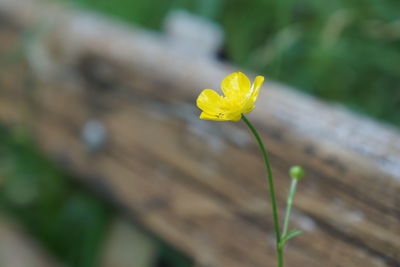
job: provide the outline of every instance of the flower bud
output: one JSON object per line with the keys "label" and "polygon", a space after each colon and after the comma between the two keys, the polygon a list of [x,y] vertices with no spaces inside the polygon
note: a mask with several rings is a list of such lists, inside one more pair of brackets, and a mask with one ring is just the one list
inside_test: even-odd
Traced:
{"label": "flower bud", "polygon": [[291,177],[299,180],[300,179],[304,177],[305,173],[304,169],[300,166],[296,165],[297,166],[292,166],[290,169],[289,173]]}

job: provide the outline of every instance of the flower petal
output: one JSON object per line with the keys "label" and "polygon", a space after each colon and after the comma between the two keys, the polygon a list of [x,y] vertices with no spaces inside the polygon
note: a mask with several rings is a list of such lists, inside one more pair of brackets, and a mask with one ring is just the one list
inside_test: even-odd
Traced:
{"label": "flower petal", "polygon": [[242,113],[238,112],[233,112],[235,113],[229,113],[225,114],[224,118],[226,118],[223,120],[232,121],[239,121],[242,117]]}
{"label": "flower petal", "polygon": [[198,97],[196,102],[198,107],[203,111],[208,113],[212,115],[218,115],[221,111],[221,105],[223,98],[223,97],[213,90],[211,89],[204,89],[200,94]]}
{"label": "flower petal", "polygon": [[241,118],[241,113],[236,112],[234,113],[224,113],[214,114],[210,114],[206,112],[202,112],[200,115],[200,119],[208,120],[221,121],[239,121]]}
{"label": "flower petal", "polygon": [[250,96],[246,103],[245,104],[243,109],[243,113],[247,113],[251,112],[254,108],[255,107],[254,104],[256,100],[258,97],[260,89],[264,81],[264,77],[262,76],[257,76],[255,79],[254,83],[253,83],[251,91],[252,91]]}
{"label": "flower petal", "polygon": [[255,79],[253,86],[252,97],[253,97],[257,98],[261,87],[264,81],[264,77],[262,76],[257,76]]}
{"label": "flower petal", "polygon": [[224,94],[227,98],[234,99],[240,99],[244,97],[249,93],[251,86],[251,85],[250,81],[246,75],[240,72],[236,72],[229,75],[223,80],[221,84],[221,88]]}
{"label": "flower petal", "polygon": [[224,118],[219,116],[219,114],[210,114],[206,112],[203,112],[201,113],[199,118],[205,120],[223,121],[227,120],[225,119]]}

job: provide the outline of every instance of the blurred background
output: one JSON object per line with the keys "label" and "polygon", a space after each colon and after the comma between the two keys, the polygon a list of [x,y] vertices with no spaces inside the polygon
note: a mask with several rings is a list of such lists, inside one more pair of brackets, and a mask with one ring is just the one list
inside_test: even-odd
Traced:
{"label": "blurred background", "polygon": [[[217,51],[217,61],[235,65],[240,69],[260,74],[327,101],[345,106],[349,109],[395,127],[400,124],[400,0],[379,1],[339,0],[322,1],[318,0],[279,0],[148,0],[58,0],[76,8],[98,13],[155,32],[164,32],[166,17],[174,10],[185,10],[215,23],[217,35],[221,29],[224,37]],[[100,266],[135,266],[139,267],[162,266],[192,266],[194,262],[185,255],[116,210],[106,200],[73,179],[70,174],[42,154],[30,133],[22,128],[10,128],[3,125],[0,129],[0,175],[1,179],[0,204],[0,227],[19,234],[18,241],[33,247],[40,247],[44,256],[46,262],[56,262],[60,266],[89,267]],[[20,56],[17,47],[13,54],[2,55],[2,72]],[[12,263],[11,254],[0,252],[0,266],[29,266],[24,263]],[[19,243],[13,239],[5,239],[0,245],[6,251]],[[130,246],[140,248],[129,254]],[[123,260],[117,265],[115,258]],[[39,261],[36,266],[46,266]]]}
{"label": "blurred background", "polygon": [[120,0],[113,2],[102,0],[69,0],[69,2],[151,29],[161,30],[167,13],[174,9],[184,9],[215,22],[223,28],[225,39],[219,54],[222,59],[233,63],[241,67],[283,82],[327,100],[342,103],[354,110],[367,114],[375,118],[396,124],[400,124],[400,69],[397,65],[400,60],[400,19],[399,15],[400,5],[399,1],[345,1],[335,0],[327,2],[316,0],[295,1],[291,0],[276,1],[260,0],[186,0],[166,1],[158,0],[138,1]]}

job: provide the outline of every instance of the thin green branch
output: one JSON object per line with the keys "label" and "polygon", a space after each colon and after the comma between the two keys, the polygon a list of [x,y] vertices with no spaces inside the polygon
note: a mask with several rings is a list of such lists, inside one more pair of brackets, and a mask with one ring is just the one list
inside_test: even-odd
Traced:
{"label": "thin green branch", "polygon": [[276,247],[278,255],[278,266],[283,267],[283,252],[281,248],[280,249],[281,238],[279,224],[279,220],[276,200],[274,184],[273,180],[272,171],[270,164],[269,157],[268,153],[262,140],[257,131],[247,118],[242,114],[242,119],[246,124],[255,137],[258,143],[260,149],[262,153],[268,176],[268,182],[271,202],[272,208],[273,213],[274,227],[276,238]]}
{"label": "thin green branch", "polygon": [[283,239],[286,237],[288,229],[289,221],[290,216],[293,202],[294,197],[296,190],[298,179],[294,178],[292,178],[292,179],[289,192],[288,194],[287,203],[286,214],[284,220],[283,228],[282,232],[281,239]]}

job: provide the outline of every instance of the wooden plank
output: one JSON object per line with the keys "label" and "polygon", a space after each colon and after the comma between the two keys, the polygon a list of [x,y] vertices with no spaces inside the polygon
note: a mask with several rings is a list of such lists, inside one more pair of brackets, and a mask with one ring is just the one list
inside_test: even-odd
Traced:
{"label": "wooden plank", "polygon": [[[194,258],[200,266],[258,266],[273,265],[274,254],[271,215],[266,193],[263,166],[252,138],[241,123],[212,123],[198,120],[194,100],[200,90],[207,87],[216,88],[218,83],[232,68],[209,59],[194,59],[188,55],[178,54],[166,46],[160,37],[128,29],[82,14],[64,12],[62,21],[32,43],[38,49],[49,53],[40,60],[46,59],[50,70],[30,57],[30,65],[36,72],[30,72],[24,63],[11,66],[0,76],[3,83],[0,99],[0,118],[10,124],[29,125],[43,149],[79,175],[82,181],[101,191],[113,201],[131,213],[152,231]],[[288,266],[398,266],[400,262],[400,215],[399,204],[400,135],[398,130],[378,123],[298,93],[273,82],[268,82],[251,117],[261,131],[271,153],[278,192],[278,199],[281,215],[288,185],[287,170],[292,164],[303,164],[307,170],[307,178],[302,181],[297,195],[293,226],[304,229],[306,233],[292,241],[286,252]],[[25,24],[47,11],[45,6],[29,9],[32,13],[21,18],[17,5],[2,0],[9,5],[1,10],[8,15],[0,33],[1,40],[9,40],[0,46],[5,53],[15,43],[19,33],[17,25],[23,29]],[[82,131],[89,120],[105,127],[107,137],[105,145],[96,151],[88,148],[82,137]],[[35,94],[30,93],[23,80],[35,80]]]}

